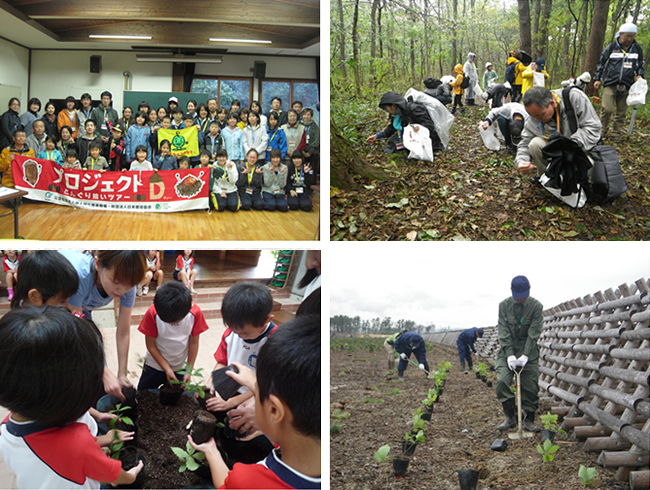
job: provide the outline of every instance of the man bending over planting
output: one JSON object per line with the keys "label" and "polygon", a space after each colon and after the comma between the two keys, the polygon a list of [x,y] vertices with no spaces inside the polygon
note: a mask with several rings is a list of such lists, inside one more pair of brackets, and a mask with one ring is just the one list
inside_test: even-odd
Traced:
{"label": "man bending over planting", "polygon": [[414,354],[419,363],[419,369],[429,371],[429,366],[426,357],[426,349],[425,342],[421,335],[415,332],[406,332],[396,339],[394,346],[395,350],[400,354],[400,361],[398,365],[398,376],[400,380],[404,380],[404,372],[408,364],[408,360],[412,352]]}
{"label": "man bending over planting", "polygon": [[482,338],[484,331],[480,328],[473,327],[462,332],[457,339],[457,345],[460,361],[461,369],[466,375],[468,372],[465,368],[465,360],[467,361],[467,365],[470,370],[473,366],[470,349],[476,354],[476,350],[474,344],[477,338]]}

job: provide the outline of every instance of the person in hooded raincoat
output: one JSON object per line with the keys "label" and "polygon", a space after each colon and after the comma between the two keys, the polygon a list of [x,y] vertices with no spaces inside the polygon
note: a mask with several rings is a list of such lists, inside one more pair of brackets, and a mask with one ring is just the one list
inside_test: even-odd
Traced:
{"label": "person in hooded raincoat", "polygon": [[463,66],[459,63],[455,65],[455,66],[453,71],[456,77],[455,81],[450,82],[450,86],[453,87],[453,107],[451,111],[452,115],[456,113],[457,107],[460,107],[460,113],[463,114],[465,109],[463,107],[462,96],[466,91],[462,88],[463,76]]}
{"label": "person in hooded raincoat", "polygon": [[367,138],[366,143],[374,143],[379,139],[390,138],[385,150],[388,154],[404,148],[402,143],[403,129],[410,124],[417,124],[426,127],[429,131],[433,151],[443,151],[444,147],[435,129],[434,123],[425,105],[405,98],[396,92],[389,91],[384,94],[380,100],[379,107],[390,114],[390,121],[387,127],[378,133]]}
{"label": "person in hooded raincoat", "polygon": [[471,106],[475,105],[475,95],[474,88],[478,83],[478,78],[477,71],[475,63],[476,59],[476,55],[470,51],[467,56],[467,61],[464,63],[463,68],[464,75],[470,79],[468,88],[465,93],[465,100],[467,105]]}

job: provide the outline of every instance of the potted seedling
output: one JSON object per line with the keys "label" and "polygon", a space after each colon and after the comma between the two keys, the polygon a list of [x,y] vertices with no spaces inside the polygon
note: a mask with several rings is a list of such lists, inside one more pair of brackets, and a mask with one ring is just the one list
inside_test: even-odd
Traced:
{"label": "potted seedling", "polygon": [[[119,459],[120,452],[125,445],[135,445],[137,437],[137,428],[130,417],[129,417],[124,414],[132,409],[132,408],[118,403],[115,409],[107,412],[116,416],[109,421],[109,429],[113,431],[113,439],[109,446],[112,459]],[[119,437],[118,430],[135,432],[133,440],[126,442],[120,442]]]}
{"label": "potted seedling", "polygon": [[197,411],[191,424],[191,431],[190,433],[193,439],[196,444],[202,444],[210,439],[214,437],[217,421],[215,416],[209,412],[204,410]]}
{"label": "potted seedling", "polygon": [[543,445],[538,444],[536,447],[537,451],[543,456],[543,462],[552,462],[554,458],[553,454],[559,450],[559,446],[553,445],[552,441],[548,439],[544,441]]}
{"label": "potted seedling", "polygon": [[402,443],[402,451],[403,455],[408,456],[412,456],[416,448],[418,443],[424,442],[424,434],[423,430],[419,430],[415,433],[411,432],[406,432],[404,436],[404,440]]}
{"label": "potted seedling", "polygon": [[203,478],[207,479],[211,479],[209,467],[205,461],[205,454],[199,451],[196,451],[187,441],[185,450],[178,447],[171,447],[171,449],[181,462],[179,469],[179,474],[187,470],[188,470],[196,473]]}
{"label": "potted seedling", "polygon": [[542,443],[547,440],[553,441],[556,434],[566,435],[566,432],[560,429],[557,429],[557,423],[558,415],[548,412],[545,414],[540,416],[540,420],[542,421],[544,429],[541,432],[541,441]]}
{"label": "potted seedling", "polygon": [[[406,473],[408,466],[409,462],[409,458],[402,457],[402,458],[392,458],[393,466],[393,473],[397,476],[402,476]],[[387,444],[378,449],[374,454],[375,460],[381,464],[390,461],[388,454],[390,450],[390,446]]]}
{"label": "potted seedling", "polygon": [[479,362],[478,365],[478,373],[480,378],[483,382],[487,382],[487,367],[485,363]]}

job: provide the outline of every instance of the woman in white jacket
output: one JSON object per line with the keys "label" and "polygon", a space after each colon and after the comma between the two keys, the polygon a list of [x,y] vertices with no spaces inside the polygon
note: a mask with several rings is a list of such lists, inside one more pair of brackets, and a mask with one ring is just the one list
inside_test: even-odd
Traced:
{"label": "woman in white jacket", "polygon": [[261,158],[258,161],[258,166],[262,166],[266,163],[264,159],[266,154],[268,139],[268,134],[265,127],[260,124],[260,118],[258,112],[251,111],[248,115],[248,124],[243,131],[243,141],[244,153],[247,154],[250,149],[256,149]]}
{"label": "woman in white jacket", "polygon": [[212,202],[215,209],[219,212],[227,210],[234,212],[238,211],[240,204],[238,193],[237,183],[239,175],[237,167],[233,162],[229,160],[226,150],[222,148],[217,151],[216,156],[216,162],[210,166],[214,175],[214,179],[211,196]]}

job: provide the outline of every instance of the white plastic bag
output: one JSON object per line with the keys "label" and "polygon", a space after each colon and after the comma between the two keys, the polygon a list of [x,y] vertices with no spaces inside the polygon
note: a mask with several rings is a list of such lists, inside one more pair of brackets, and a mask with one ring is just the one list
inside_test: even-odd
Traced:
{"label": "white plastic bag", "polygon": [[533,86],[539,86],[544,87],[545,85],[545,77],[544,73],[540,72],[533,71]]}
{"label": "white plastic bag", "polygon": [[404,97],[407,99],[412,96],[414,101],[425,105],[432,119],[436,131],[445,149],[447,148],[450,137],[450,128],[454,120],[454,116],[450,114],[449,110],[438,100],[412,88],[410,88],[406,93]]}
{"label": "white plastic bag", "polygon": [[474,87],[474,91],[475,99],[477,103],[477,105],[484,106],[487,104],[483,97],[483,90],[482,90],[477,82],[475,86]]}
{"label": "white plastic bag", "polygon": [[500,148],[500,143],[495,134],[495,128],[496,124],[491,124],[485,131],[482,127],[482,123],[479,123],[478,127],[483,141],[485,145],[489,150],[498,151]]}
{"label": "white plastic bag", "polygon": [[[431,162],[434,160],[431,140],[429,136],[429,131],[426,127],[416,124],[409,124],[404,130],[403,138],[404,146],[410,150],[408,158],[411,159],[421,160]],[[418,131],[415,131],[415,127],[417,127]]]}
{"label": "white plastic bag", "polygon": [[648,88],[647,81],[642,78],[637,81],[630,87],[627,99],[627,106],[636,106],[640,105],[645,104],[646,96]]}
{"label": "white plastic bag", "polygon": [[555,196],[570,206],[575,209],[582,208],[587,201],[587,197],[584,190],[580,184],[578,184],[578,192],[572,194],[568,196],[561,196],[561,189],[550,187],[546,185],[550,179],[546,174],[540,175],[540,182],[545,188],[547,190]]}

